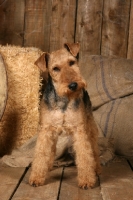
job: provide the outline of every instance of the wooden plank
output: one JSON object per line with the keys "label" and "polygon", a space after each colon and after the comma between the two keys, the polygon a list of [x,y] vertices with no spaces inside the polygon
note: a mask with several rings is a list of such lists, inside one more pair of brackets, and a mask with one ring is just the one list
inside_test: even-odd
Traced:
{"label": "wooden plank", "polygon": [[102,16],[103,4],[103,0],[94,0],[92,4],[92,1],[90,0],[79,0],[78,3],[77,19],[76,30],[76,41],[79,41],[80,43],[81,50],[80,51],[80,59],[84,58],[85,54],[90,55],[95,54],[100,55],[101,41],[101,34]]}
{"label": "wooden plank", "polygon": [[5,167],[0,166],[0,181],[1,179],[0,186],[0,199],[5,200],[9,200],[11,196],[14,191],[14,190],[19,182],[19,181],[21,178],[25,170],[25,168],[15,168],[7,167],[3,166]]}
{"label": "wooden plank", "polygon": [[127,56],[127,49],[128,37],[129,25],[130,5],[130,0],[125,0],[121,1],[117,0],[104,0],[103,20],[102,35],[102,40],[101,55],[110,56],[128,57]]}
{"label": "wooden plank", "polygon": [[24,42],[24,46],[32,46],[37,47],[44,51],[49,51],[49,44],[50,26],[51,2],[52,1],[42,0],[26,0],[25,11],[25,29]]}
{"label": "wooden plank", "polygon": [[97,181],[97,183],[96,186],[92,189],[85,190],[81,189],[78,187],[77,176],[77,172],[76,167],[69,167],[64,169],[64,174],[61,186],[60,197],[59,199],[62,200],[94,200],[102,200],[102,198],[100,192],[100,188]]}
{"label": "wooden plank", "polygon": [[133,22],[132,24],[133,20],[133,0],[131,0],[130,16],[129,31],[128,47],[128,51],[127,56],[128,59],[133,59]]}
{"label": "wooden plank", "polygon": [[57,200],[59,188],[60,186],[60,181],[62,174],[62,168],[56,168],[50,172],[47,180],[44,186],[37,187],[33,187],[28,184],[28,180],[30,171],[30,169],[24,178],[18,189],[12,199],[13,200],[27,200],[25,199],[32,200],[42,200],[46,199],[51,200]]}
{"label": "wooden plank", "polygon": [[50,39],[50,52],[62,48],[64,43],[69,42],[71,43],[74,42],[75,24],[76,5],[76,0],[70,0],[72,1],[66,0],[53,0],[52,3],[51,23],[50,26],[51,26]]}
{"label": "wooden plank", "polygon": [[102,173],[100,176],[101,191],[103,198],[103,200],[107,200],[126,199],[133,199],[133,173],[130,167],[126,161],[124,160],[122,160],[118,162],[113,162],[103,167]]}
{"label": "wooden plank", "polygon": [[0,44],[4,45],[8,43],[9,44],[20,45],[20,47],[23,43],[23,36],[24,20],[24,16],[25,0],[4,0],[6,1],[2,1],[0,5]]}
{"label": "wooden plank", "polygon": [[128,159],[128,161],[132,169],[133,169],[133,157],[132,159]]}

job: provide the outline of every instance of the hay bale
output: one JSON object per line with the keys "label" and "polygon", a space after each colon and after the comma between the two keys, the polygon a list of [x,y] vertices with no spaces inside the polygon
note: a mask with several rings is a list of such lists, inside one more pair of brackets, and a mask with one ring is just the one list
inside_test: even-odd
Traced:
{"label": "hay bale", "polygon": [[0,155],[10,152],[13,148],[21,145],[27,140],[31,137],[36,134],[39,118],[38,108],[39,104],[39,100],[40,78],[40,72],[38,68],[34,64],[35,60],[41,55],[41,51],[35,48],[24,48],[13,46],[0,46],[0,53],[2,56],[6,65],[7,74],[8,78],[8,98],[6,107],[4,115],[0,124]]}

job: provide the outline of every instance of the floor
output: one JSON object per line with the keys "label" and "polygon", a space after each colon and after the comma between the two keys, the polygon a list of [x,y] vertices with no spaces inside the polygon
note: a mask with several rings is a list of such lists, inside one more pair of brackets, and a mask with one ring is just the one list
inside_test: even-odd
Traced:
{"label": "floor", "polygon": [[96,185],[93,189],[83,190],[79,188],[78,189],[76,175],[77,177],[77,171],[75,166],[60,168],[54,168],[49,174],[46,182],[44,186],[41,186],[36,188],[29,186],[28,181],[29,174],[30,172],[30,168],[13,168],[5,166],[0,165],[0,200],[133,200],[133,160],[127,160],[116,157],[113,161],[102,167],[102,174],[98,177]]}

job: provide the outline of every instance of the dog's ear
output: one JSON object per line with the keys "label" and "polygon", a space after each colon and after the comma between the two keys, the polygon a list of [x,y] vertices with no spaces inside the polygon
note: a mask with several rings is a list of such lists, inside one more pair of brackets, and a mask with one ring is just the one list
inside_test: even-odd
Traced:
{"label": "dog's ear", "polygon": [[68,51],[70,51],[71,54],[75,57],[77,57],[79,52],[80,46],[78,42],[76,43],[71,43],[73,44],[67,43],[65,43],[64,46]]}
{"label": "dog's ear", "polygon": [[34,64],[38,66],[43,72],[45,72],[47,67],[48,67],[49,54],[47,53],[43,53],[35,62]]}

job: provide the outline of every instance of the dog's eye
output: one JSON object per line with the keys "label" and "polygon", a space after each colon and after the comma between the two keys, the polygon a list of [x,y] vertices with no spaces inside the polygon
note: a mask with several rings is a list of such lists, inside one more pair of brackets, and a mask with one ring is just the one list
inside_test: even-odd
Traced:
{"label": "dog's eye", "polygon": [[70,61],[69,64],[71,66],[75,64],[75,61]]}
{"label": "dog's eye", "polygon": [[56,66],[56,67],[53,68],[54,71],[59,72],[60,70],[60,68]]}

